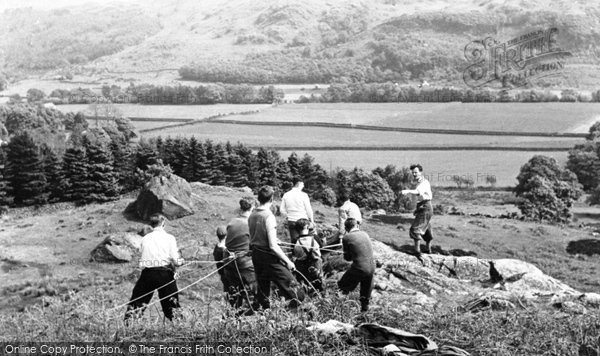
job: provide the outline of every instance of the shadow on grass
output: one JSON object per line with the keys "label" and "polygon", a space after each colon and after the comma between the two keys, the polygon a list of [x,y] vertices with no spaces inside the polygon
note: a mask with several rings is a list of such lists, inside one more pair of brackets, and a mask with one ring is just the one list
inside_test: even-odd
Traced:
{"label": "shadow on grass", "polygon": [[[440,255],[461,257],[466,256],[478,256],[475,252],[468,250],[458,249],[444,250],[441,246],[437,245],[432,245],[431,249],[432,254],[436,254]],[[405,244],[398,246],[391,246],[396,250],[404,253],[414,255],[414,246],[409,244]],[[426,253],[424,244],[421,244],[421,253]]]}
{"label": "shadow on grass", "polygon": [[572,254],[584,254],[590,256],[596,254],[600,254],[600,240],[594,239],[582,239],[584,240],[570,241],[568,244],[566,249],[567,253]]}

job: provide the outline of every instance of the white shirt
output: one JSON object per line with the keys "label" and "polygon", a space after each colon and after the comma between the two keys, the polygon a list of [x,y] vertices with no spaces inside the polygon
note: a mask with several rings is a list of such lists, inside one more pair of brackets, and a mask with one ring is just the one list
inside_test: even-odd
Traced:
{"label": "white shirt", "polygon": [[426,179],[423,179],[417,186],[415,189],[418,191],[417,200],[419,202],[432,199],[432,194],[430,182]]}
{"label": "white shirt", "polygon": [[308,195],[299,188],[293,188],[284,194],[282,198],[282,203],[280,208],[282,213],[287,216],[288,221],[296,221],[299,219],[304,218],[313,221],[313,213]]}
{"label": "white shirt", "polygon": [[354,218],[358,223],[362,222],[362,217],[361,212],[358,206],[354,203],[348,200],[339,208],[340,228],[343,229],[343,222],[348,218]]}
{"label": "white shirt", "polygon": [[176,241],[174,236],[165,232],[164,228],[160,227],[156,227],[153,231],[142,238],[141,245],[141,255],[139,265],[142,268],[167,266],[172,262],[180,263],[180,257],[177,246]]}

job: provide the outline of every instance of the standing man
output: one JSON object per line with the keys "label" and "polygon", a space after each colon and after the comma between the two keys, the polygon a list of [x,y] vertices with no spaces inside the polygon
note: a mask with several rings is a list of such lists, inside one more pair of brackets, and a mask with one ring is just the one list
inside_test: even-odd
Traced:
{"label": "standing man", "polygon": [[236,260],[225,268],[230,279],[229,301],[232,306],[239,308],[247,301],[249,302],[248,308],[252,307],[249,299],[254,298],[256,287],[256,279],[254,266],[251,257],[249,256],[250,238],[248,219],[254,207],[254,197],[242,198],[239,202],[240,209],[238,216],[230,220],[226,228],[227,234],[225,241],[225,245],[228,251],[235,254]]}
{"label": "standing man", "polygon": [[354,290],[360,283],[360,294],[361,312],[368,312],[370,298],[373,285],[373,278],[375,270],[375,265],[372,246],[369,236],[364,232],[359,230],[359,226],[354,218],[348,218],[345,222],[345,228],[347,232],[342,241],[344,259],[352,262],[351,266],[344,274],[338,282],[338,286],[342,293],[347,294]]}
{"label": "standing man", "polygon": [[167,319],[172,320],[173,316],[173,308],[180,308],[178,297],[178,290],[174,276],[174,266],[182,266],[183,260],[179,254],[175,237],[164,230],[166,219],[162,214],[155,213],[150,218],[150,224],[153,229],[153,231],[142,238],[141,245],[141,254],[139,265],[142,270],[140,277],[134,287],[124,320],[128,319],[138,310],[144,311],[145,307],[151,300],[155,290],[158,290],[158,294],[163,312]]}
{"label": "standing man", "polygon": [[290,242],[293,244],[297,243],[298,233],[295,228],[295,222],[302,218],[307,219],[314,224],[313,213],[308,195],[302,191],[304,184],[297,176],[293,180],[293,185],[292,189],[284,194],[283,196],[280,210],[282,214],[286,215],[287,221],[287,225],[290,236]]}
{"label": "standing man", "polygon": [[355,219],[359,227],[362,222],[362,216],[361,212],[359,208],[355,203],[351,202],[349,196],[348,192],[344,190],[340,194],[340,199],[343,203],[338,210],[338,221],[340,240],[345,232],[345,223],[346,219],[351,218]]}
{"label": "standing man", "polygon": [[432,237],[430,221],[433,214],[432,202],[431,204],[432,195],[431,186],[428,180],[423,177],[423,167],[419,164],[409,166],[414,179],[417,183],[416,188],[411,190],[402,190],[402,195],[416,195],[417,201],[416,209],[414,213],[415,218],[409,230],[409,236],[413,239],[415,244],[414,246],[417,257],[420,257],[421,253],[420,246],[421,241],[426,242],[426,249],[427,253],[431,253],[431,245]]}
{"label": "standing man", "polygon": [[274,190],[269,186],[262,186],[258,192],[258,200],[260,205],[250,214],[248,220],[250,239],[250,248],[252,252],[252,260],[255,270],[257,282],[257,293],[255,301],[255,307],[270,308],[269,298],[271,289],[271,282],[275,283],[281,295],[292,302],[288,305],[294,309],[304,298],[304,294],[300,288],[296,288],[296,282],[292,272],[295,268],[294,264],[286,255],[278,244],[276,228],[276,219],[270,209],[273,199]]}

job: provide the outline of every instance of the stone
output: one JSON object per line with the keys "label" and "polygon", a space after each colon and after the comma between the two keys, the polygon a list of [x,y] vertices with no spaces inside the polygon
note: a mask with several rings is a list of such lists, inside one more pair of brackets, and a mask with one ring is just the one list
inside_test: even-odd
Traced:
{"label": "stone", "polygon": [[194,206],[192,198],[192,188],[186,180],[176,175],[172,174],[168,177],[161,176],[159,177],[153,177],[144,187],[140,192],[134,204],[133,210],[139,219],[148,220],[153,213],[161,213],[171,220],[194,214]]}
{"label": "stone", "polygon": [[130,262],[137,253],[141,247],[141,237],[136,234],[126,233],[114,234],[108,236],[98,245],[91,251],[91,261],[111,263],[121,263]]}

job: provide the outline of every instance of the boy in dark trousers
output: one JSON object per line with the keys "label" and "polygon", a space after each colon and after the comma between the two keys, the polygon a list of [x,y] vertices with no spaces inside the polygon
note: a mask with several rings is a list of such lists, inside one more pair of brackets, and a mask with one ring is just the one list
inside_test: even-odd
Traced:
{"label": "boy in dark trousers", "polygon": [[296,221],[294,228],[298,234],[298,238],[293,253],[293,259],[298,273],[295,278],[303,285],[310,289],[309,293],[314,295],[314,291],[323,292],[322,277],[322,259],[319,245],[315,238],[310,232],[311,222],[306,219],[300,219]]}
{"label": "boy in dark trousers", "polygon": [[370,298],[372,290],[375,267],[372,245],[369,236],[364,232],[359,230],[356,219],[352,218],[348,218],[345,222],[345,229],[347,233],[342,240],[344,259],[352,262],[350,267],[338,282],[338,286],[343,294],[348,294],[360,284],[360,294],[361,312],[368,312]]}

